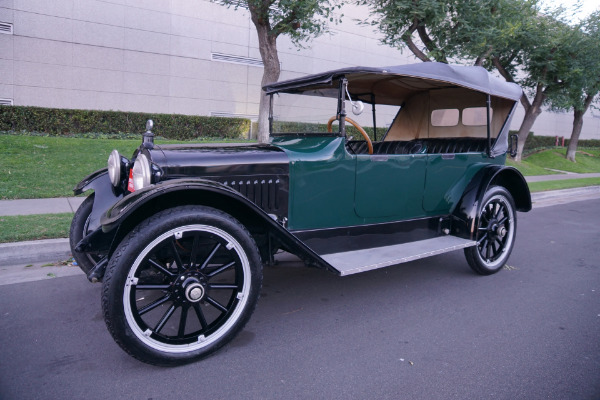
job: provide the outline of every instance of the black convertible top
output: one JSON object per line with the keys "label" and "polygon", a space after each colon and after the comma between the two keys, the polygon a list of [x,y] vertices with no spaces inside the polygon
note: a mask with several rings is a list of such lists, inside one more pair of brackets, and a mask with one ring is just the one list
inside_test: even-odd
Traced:
{"label": "black convertible top", "polygon": [[453,65],[434,62],[419,63],[377,68],[371,67],[352,67],[335,70],[270,84],[263,87],[267,94],[280,92],[289,93],[300,93],[331,97],[338,96],[332,89],[338,89],[337,83],[342,76],[347,78],[350,92],[359,99],[369,101],[371,94],[377,94],[379,100],[386,99],[388,104],[402,103],[402,93],[410,94],[422,90],[447,87],[463,87],[491,95],[516,101],[521,97],[522,91],[518,85],[503,80],[492,75],[482,67]]}

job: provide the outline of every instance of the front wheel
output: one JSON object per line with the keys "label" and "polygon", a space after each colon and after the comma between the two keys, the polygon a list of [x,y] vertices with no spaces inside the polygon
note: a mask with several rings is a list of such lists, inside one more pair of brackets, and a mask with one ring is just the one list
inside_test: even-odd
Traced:
{"label": "front wheel", "polygon": [[163,211],[141,223],[123,239],[108,264],[103,284],[102,305],[106,324],[116,342],[128,353],[139,360],[156,365],[174,365],[190,362],[209,355],[231,340],[249,320],[258,299],[262,282],[262,264],[256,244],[246,229],[236,220],[223,212],[203,206],[184,206]]}
{"label": "front wheel", "polygon": [[489,275],[498,272],[505,264],[509,257],[514,245],[516,232],[517,220],[513,198],[505,188],[498,186],[494,186],[489,189],[484,196],[478,222],[477,245],[464,250],[467,261],[472,269],[480,275]]}

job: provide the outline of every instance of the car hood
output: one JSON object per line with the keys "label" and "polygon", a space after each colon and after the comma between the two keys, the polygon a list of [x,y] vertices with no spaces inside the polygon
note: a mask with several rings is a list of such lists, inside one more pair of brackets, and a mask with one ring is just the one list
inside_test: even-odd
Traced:
{"label": "car hood", "polygon": [[171,179],[191,176],[202,177],[237,176],[283,174],[287,174],[289,162],[287,155],[278,147],[265,144],[240,145],[232,144],[215,146],[203,144],[186,144],[184,145],[157,145],[149,152],[153,163],[160,167],[163,173],[163,179]]}

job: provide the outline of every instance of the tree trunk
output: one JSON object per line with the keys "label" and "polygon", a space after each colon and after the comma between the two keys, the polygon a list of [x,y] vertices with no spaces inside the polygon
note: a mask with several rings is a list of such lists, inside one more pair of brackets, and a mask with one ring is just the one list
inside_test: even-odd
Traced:
{"label": "tree trunk", "polygon": [[582,110],[574,109],[574,115],[572,132],[567,150],[566,158],[570,161],[575,162],[576,152],[579,138],[583,124],[583,116],[587,111],[593,100],[596,94],[588,94],[584,102],[584,106]]}
{"label": "tree trunk", "polygon": [[522,155],[525,143],[533,125],[538,117],[542,112],[541,107],[543,100],[543,96],[536,96],[536,98],[529,108],[527,109],[521,125],[519,129],[518,134],[517,154],[514,161],[521,162],[522,160]]}
{"label": "tree trunk", "polygon": [[[259,45],[259,49],[264,66],[264,70],[262,79],[261,86],[278,81],[280,74],[280,64],[277,51],[276,42],[277,37],[270,31],[269,27],[253,20],[257,30]],[[269,122],[268,118],[269,110],[269,97],[261,88],[261,93],[259,106],[258,129],[257,138],[259,143],[267,143],[269,139]]]}
{"label": "tree trunk", "polygon": [[577,149],[578,141],[581,131],[583,123],[583,117],[584,111],[574,110],[574,115],[572,132],[567,150],[566,159],[572,162],[575,162],[576,151]]}

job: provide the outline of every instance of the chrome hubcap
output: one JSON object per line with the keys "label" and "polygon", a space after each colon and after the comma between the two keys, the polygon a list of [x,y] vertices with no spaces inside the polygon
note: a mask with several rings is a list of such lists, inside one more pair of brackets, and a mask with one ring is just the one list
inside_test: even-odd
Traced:
{"label": "chrome hubcap", "polygon": [[191,302],[198,302],[203,298],[205,291],[203,287],[200,283],[195,282],[190,284],[185,288],[185,295],[187,300]]}

